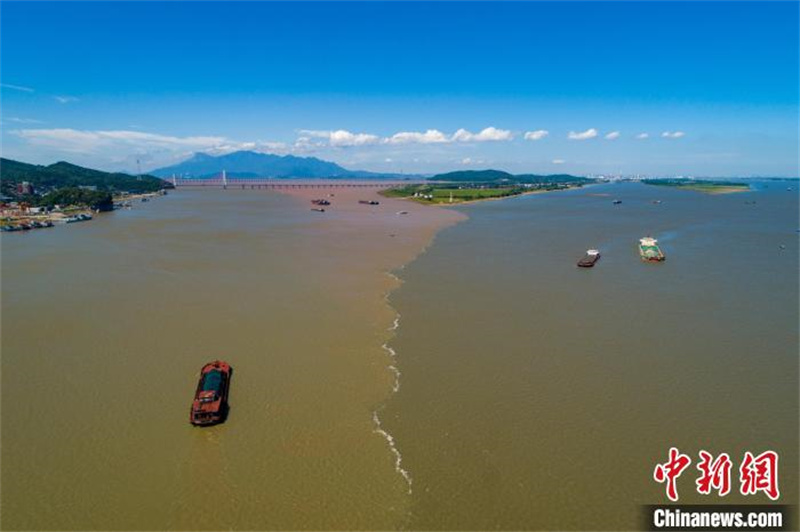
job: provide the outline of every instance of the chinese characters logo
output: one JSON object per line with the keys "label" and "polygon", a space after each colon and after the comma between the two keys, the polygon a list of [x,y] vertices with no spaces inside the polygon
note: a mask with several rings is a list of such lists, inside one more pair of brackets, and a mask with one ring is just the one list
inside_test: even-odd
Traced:
{"label": "chinese characters logo", "polygon": [[[739,490],[742,495],[754,495],[761,491],[774,501],[780,497],[778,483],[778,453],[769,450],[755,456],[749,451],[745,453],[739,468]],[[698,454],[700,459],[696,466],[700,474],[695,481],[697,493],[707,495],[715,490],[722,498],[731,491],[731,470],[733,466],[730,456],[724,452],[715,457],[703,449]],[[677,448],[672,447],[669,452],[667,461],[656,465],[653,474],[654,481],[665,484],[666,496],[673,502],[678,501],[677,479],[691,465],[691,459],[688,455],[680,453]]]}

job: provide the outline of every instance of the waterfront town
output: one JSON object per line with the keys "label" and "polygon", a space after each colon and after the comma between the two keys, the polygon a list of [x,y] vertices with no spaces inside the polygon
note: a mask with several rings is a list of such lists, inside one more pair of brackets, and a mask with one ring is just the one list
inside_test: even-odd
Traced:
{"label": "waterfront town", "polygon": [[[86,186],[78,187],[79,193],[67,194],[62,190],[56,192],[66,200],[62,203],[55,203],[56,194],[39,195],[34,184],[24,181],[15,185],[16,197],[4,196],[0,197],[0,230],[4,232],[12,232],[53,227],[57,224],[66,224],[93,220],[93,214],[116,209],[130,209],[135,201],[146,202],[152,197],[166,194],[165,190],[152,193],[134,194],[127,192],[115,192],[114,194],[98,192],[96,186]],[[50,196],[51,202],[42,200]]]}

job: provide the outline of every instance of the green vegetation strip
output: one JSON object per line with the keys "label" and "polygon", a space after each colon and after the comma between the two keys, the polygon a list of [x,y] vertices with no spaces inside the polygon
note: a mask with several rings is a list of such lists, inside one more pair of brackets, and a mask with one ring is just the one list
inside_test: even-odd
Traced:
{"label": "green vegetation strip", "polygon": [[686,190],[692,190],[711,193],[743,191],[749,190],[749,184],[727,181],[712,181],[700,180],[678,179],[648,179],[641,182],[648,185],[671,187]]}
{"label": "green vegetation strip", "polygon": [[528,192],[565,189],[569,186],[564,184],[549,183],[532,186],[489,184],[485,185],[471,184],[467,185],[447,184],[436,184],[408,185],[387,190],[381,193],[385,196],[390,197],[408,198],[421,203],[445,204],[501,198],[519,195]]}

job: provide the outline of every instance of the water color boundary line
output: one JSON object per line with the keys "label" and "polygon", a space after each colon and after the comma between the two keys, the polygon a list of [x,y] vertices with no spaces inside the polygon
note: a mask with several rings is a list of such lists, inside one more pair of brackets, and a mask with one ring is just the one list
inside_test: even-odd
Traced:
{"label": "water color boundary line", "polygon": [[[402,455],[393,436],[383,428],[379,414],[385,407],[385,402],[373,412],[373,421],[375,426],[374,433],[381,435],[386,441],[391,451],[395,458],[395,471],[401,475],[405,481],[408,487],[408,494],[412,494],[412,478],[410,472],[402,466]],[[392,363],[387,367],[394,375],[394,380],[392,386],[392,394],[398,393],[400,386],[400,379],[401,373],[396,364],[397,352],[386,343],[383,343],[381,347],[388,355]],[[400,314],[395,311],[396,315],[391,326],[387,330],[393,333],[398,329],[400,322]],[[386,273],[398,283],[398,287],[403,281],[390,271]],[[386,303],[389,304],[389,292],[385,296]]]}
{"label": "water color boundary line", "polygon": [[[379,415],[385,408],[390,396],[373,411],[373,422],[375,426],[373,432],[382,436],[387,442],[391,451],[395,458],[395,469],[404,479],[408,487],[408,495],[412,494],[412,477],[409,471],[402,466],[403,458],[395,439],[389,432],[384,429]],[[391,326],[387,329],[394,337],[400,325],[401,314],[391,305],[390,297],[391,293],[402,285],[404,281],[393,272],[399,272],[405,269],[406,263],[391,271],[385,273],[396,282],[395,288],[389,290],[384,296],[385,303],[395,312],[395,318]],[[381,345],[383,349],[389,356],[392,362],[387,369],[393,373],[395,377],[392,388],[392,396],[400,390],[400,379],[401,373],[397,365],[397,353],[388,343],[391,338]],[[438,233],[446,227],[442,227],[431,238],[416,257],[409,262],[416,260],[430,249],[435,241]],[[469,218],[465,214],[462,219],[455,221],[454,225]]]}

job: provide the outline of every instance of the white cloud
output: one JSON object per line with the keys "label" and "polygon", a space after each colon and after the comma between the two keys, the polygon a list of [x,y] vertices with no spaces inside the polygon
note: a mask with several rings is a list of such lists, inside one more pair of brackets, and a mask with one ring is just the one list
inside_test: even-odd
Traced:
{"label": "white cloud", "polygon": [[341,147],[360,146],[375,144],[380,141],[379,137],[375,135],[363,133],[354,133],[341,129],[336,131],[318,130],[301,130],[300,133],[308,137],[327,139],[329,146]]}
{"label": "white cloud", "polygon": [[505,130],[492,127],[488,127],[477,133],[473,133],[465,129],[459,129],[450,136],[437,129],[429,129],[424,132],[399,132],[389,137],[385,138],[382,142],[390,144],[409,144],[413,143],[422,144],[439,144],[459,142],[476,142],[499,141],[507,141],[513,139],[513,133],[509,130]]}
{"label": "white cloud", "polygon": [[664,131],[661,135],[661,137],[665,138],[669,138],[676,139],[685,136],[685,133],[682,131],[673,131],[675,132]]}
{"label": "white cloud", "polygon": [[650,138],[649,137],[649,134],[644,132],[639,134],[634,138],[639,139],[641,140]]}
{"label": "white cloud", "polygon": [[323,142],[316,141],[318,142],[313,141],[311,136],[307,135],[302,135],[296,139],[292,146],[294,151],[301,153],[306,153],[314,151],[319,148],[323,148],[327,145]]}
{"label": "white cloud", "polygon": [[591,128],[587,130],[582,132],[578,132],[570,131],[568,135],[568,139],[573,140],[585,140],[597,137],[598,132],[595,128]]}
{"label": "white cloud", "polygon": [[345,130],[338,130],[331,133],[330,138],[330,144],[334,146],[359,146],[378,143],[379,139],[376,135],[361,133],[355,134]]}
{"label": "white cloud", "polygon": [[287,153],[291,151],[286,143],[280,142],[259,141],[247,142],[237,142],[225,140],[225,142],[207,149],[201,149],[207,153],[217,155],[225,154],[240,151],[251,151],[271,153]]}
{"label": "white cloud", "polygon": [[132,150],[204,150],[216,148],[228,144],[228,140],[223,137],[204,136],[184,137],[176,137],[135,131],[121,130],[86,130],[64,129],[21,129],[13,132],[34,145],[47,147],[71,153],[97,153],[104,150],[117,150],[121,149]]}
{"label": "white cloud", "polygon": [[452,141],[461,142],[473,142],[496,141],[504,141],[513,139],[513,135],[511,131],[507,130],[498,129],[494,127],[487,127],[478,133],[474,134],[464,129],[460,129],[455,132],[452,137]]}
{"label": "white cloud", "polygon": [[392,144],[401,144],[418,143],[422,144],[443,143],[449,142],[450,140],[445,134],[438,130],[430,129],[423,133],[421,132],[399,132],[386,139],[385,142]]}
{"label": "white cloud", "polygon": [[607,140],[614,140],[620,137],[620,132],[618,131],[613,131],[607,134],[603,137]]}
{"label": "white cloud", "polygon": [[544,138],[550,134],[547,130],[536,130],[534,131],[529,131],[524,134],[524,139],[527,140],[534,140],[532,141],[540,140]]}
{"label": "white cloud", "polygon": [[23,124],[40,124],[44,122],[35,119],[14,117],[10,117],[3,120],[16,123]]}
{"label": "white cloud", "polygon": [[566,161],[563,159],[553,159],[552,162],[552,164],[564,164]]}
{"label": "white cloud", "polygon": [[2,83],[0,83],[0,87],[19,91],[32,93],[30,92],[35,92],[35,89],[29,87],[10,84]]}
{"label": "white cloud", "polygon": [[53,98],[57,101],[62,104],[65,104],[79,101],[79,98],[72,96],[54,96]]}

